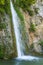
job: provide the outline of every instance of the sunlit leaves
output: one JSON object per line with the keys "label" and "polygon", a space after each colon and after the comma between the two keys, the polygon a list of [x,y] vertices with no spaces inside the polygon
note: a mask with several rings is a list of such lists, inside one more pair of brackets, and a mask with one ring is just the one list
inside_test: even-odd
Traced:
{"label": "sunlit leaves", "polygon": [[0,5],[5,5],[5,0],[0,0]]}
{"label": "sunlit leaves", "polygon": [[18,7],[19,7],[23,9],[23,10],[28,12],[30,16],[33,16],[33,12],[31,8],[30,9],[31,5],[35,4],[36,0],[16,0],[16,2],[14,2],[17,8]]}

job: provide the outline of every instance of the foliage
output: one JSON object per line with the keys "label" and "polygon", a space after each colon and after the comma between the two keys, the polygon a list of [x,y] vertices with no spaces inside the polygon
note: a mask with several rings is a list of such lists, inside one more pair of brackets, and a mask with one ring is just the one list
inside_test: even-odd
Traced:
{"label": "foliage", "polygon": [[5,5],[5,0],[0,0],[0,5]]}
{"label": "foliage", "polygon": [[34,8],[35,13],[38,14],[38,12],[39,8]]}
{"label": "foliage", "polygon": [[5,12],[8,14],[10,14],[10,0],[5,0]]}
{"label": "foliage", "polygon": [[2,59],[4,56],[4,52],[5,50],[3,45],[0,45],[0,58]]}
{"label": "foliage", "polygon": [[30,25],[30,32],[35,32],[35,26],[32,22]]}
{"label": "foliage", "polygon": [[43,40],[40,40],[39,43],[43,48]]}
{"label": "foliage", "polygon": [[24,18],[23,15],[19,9],[20,8],[15,6],[15,9],[18,15],[22,22],[23,20],[24,22]]}
{"label": "foliage", "polygon": [[9,13],[10,6],[10,2],[9,1],[11,0],[0,0],[0,13],[3,14],[5,13],[3,12]]}
{"label": "foliage", "polygon": [[26,6],[27,8],[29,4],[29,6],[35,3],[37,1],[35,0],[16,0],[17,5],[21,6],[22,7]]}
{"label": "foliage", "polygon": [[0,13],[3,14],[4,14],[5,10],[2,8],[0,8]]}
{"label": "foliage", "polygon": [[0,30],[7,28],[6,27],[5,23],[1,23],[0,21]]}
{"label": "foliage", "polygon": [[15,2],[16,7],[20,7],[21,8],[25,11],[29,12],[30,16],[33,15],[33,12],[31,8],[30,8],[32,4],[33,4],[37,1],[35,0],[16,0],[16,4]]}
{"label": "foliage", "polygon": [[30,16],[33,16],[34,14],[34,12],[30,9],[32,8],[28,8],[27,11],[28,11]]}

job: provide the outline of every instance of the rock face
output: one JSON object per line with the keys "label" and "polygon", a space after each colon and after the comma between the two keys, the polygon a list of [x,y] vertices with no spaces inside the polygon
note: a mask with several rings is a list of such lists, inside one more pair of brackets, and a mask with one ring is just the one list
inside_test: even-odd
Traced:
{"label": "rock face", "polygon": [[[23,12],[24,15],[24,19],[25,19],[25,25],[26,25],[26,28],[29,35],[29,43],[31,48],[31,45],[33,44],[33,47],[32,48],[34,49],[35,52],[39,53],[39,54],[43,54],[43,50],[42,49],[43,46],[42,45],[43,43],[41,43],[41,45],[39,44],[40,41],[43,41],[43,16],[40,13],[42,13],[43,14],[42,12],[43,12],[43,10],[41,12],[39,6],[40,5],[41,8],[43,3],[41,2],[41,0],[39,1],[39,0],[37,1],[37,3],[31,7],[33,8],[33,11],[34,11],[34,16],[31,17],[28,13],[25,13]],[[34,24],[35,27],[35,32],[33,32],[32,31],[30,32],[29,28],[30,29],[30,23],[32,22],[32,24]],[[37,8],[36,6],[38,5],[38,8],[39,8],[38,13],[36,14],[34,10],[35,8]],[[39,12],[40,11],[40,12]]]}
{"label": "rock face", "polygon": [[[0,58],[3,58],[4,59],[12,58],[13,56],[16,57],[17,56],[17,52],[16,52],[16,44],[15,44],[16,42],[15,42],[15,37],[13,31],[12,17],[11,16],[10,6],[9,6],[10,5],[10,2],[8,3],[8,1],[6,0],[6,2],[4,0],[0,0],[3,1],[3,2],[1,2],[0,6],[3,6],[2,8],[0,8]],[[7,2],[7,4],[6,5],[8,4],[8,6],[6,6],[6,8],[3,8],[6,2]],[[7,7],[9,8],[7,9]],[[6,10],[8,11],[6,12]],[[3,4],[4,3],[4,5]],[[1,9],[3,9],[1,10]],[[8,10],[9,9],[9,11]],[[4,2],[5,2],[5,3]],[[4,11],[3,10],[4,10]],[[9,11],[10,11],[10,12]]]}
{"label": "rock face", "polygon": [[[0,58],[2,54],[2,58],[4,57],[4,58],[9,58],[11,54],[16,54],[14,49],[14,42],[13,42],[13,38],[12,38],[12,31],[11,31],[11,20],[10,18],[9,15],[5,14],[3,17],[1,17],[1,23],[5,24],[5,28],[0,30],[0,45],[2,48],[0,48]],[[5,51],[1,54],[2,51]],[[5,50],[3,50],[4,48]],[[1,16],[1,15],[0,16]],[[2,24],[1,24],[2,25]],[[4,56],[3,56],[4,55]]]}

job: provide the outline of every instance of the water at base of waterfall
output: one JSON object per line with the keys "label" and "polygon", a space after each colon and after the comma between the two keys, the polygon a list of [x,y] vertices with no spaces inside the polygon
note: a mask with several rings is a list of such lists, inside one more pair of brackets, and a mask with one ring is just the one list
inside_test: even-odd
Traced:
{"label": "water at base of waterfall", "polygon": [[35,60],[39,60],[40,58],[39,57],[31,56],[20,56],[22,57],[18,57],[15,59],[22,60],[31,60],[29,61]]}
{"label": "water at base of waterfall", "polygon": [[[43,58],[39,59],[34,59],[33,60],[32,57],[26,56],[28,57],[27,58],[28,58],[32,59],[32,60],[28,60],[26,58],[27,57],[23,57],[24,58],[27,60],[23,60],[24,59],[20,60],[22,59],[18,59],[6,60],[0,60],[0,65],[43,65]],[[34,57],[33,58],[36,58]]]}

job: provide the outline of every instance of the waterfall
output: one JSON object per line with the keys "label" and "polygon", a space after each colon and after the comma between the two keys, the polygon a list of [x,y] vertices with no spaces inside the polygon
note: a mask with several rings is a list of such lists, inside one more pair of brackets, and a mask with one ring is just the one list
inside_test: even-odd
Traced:
{"label": "waterfall", "polygon": [[12,17],[14,29],[16,37],[16,41],[17,45],[16,43],[17,47],[18,57],[21,56],[20,44],[20,38],[21,38],[19,30],[19,21],[20,21],[14,8],[12,2],[10,2],[11,8]]}
{"label": "waterfall", "polygon": [[10,1],[11,10],[12,16],[12,20],[14,28],[14,29],[16,40],[17,49],[18,57],[22,56],[28,53],[28,51],[26,51],[28,47],[27,43],[28,41],[28,37],[26,32],[25,27],[24,21],[21,21],[16,12],[14,7],[13,6],[12,2]]}
{"label": "waterfall", "polygon": [[[20,26],[20,23],[21,23],[20,20],[14,8],[12,2],[10,1],[10,6],[11,6],[11,13],[12,13],[12,22],[13,22],[13,26],[14,26],[15,37],[16,37],[17,52],[18,52],[18,57],[17,58],[19,58],[19,59],[33,60],[33,59],[38,59],[37,57],[34,57],[34,56],[29,56],[29,55],[28,56],[24,55],[24,52],[26,52],[25,50],[26,50],[27,39],[26,40],[24,36],[22,36],[22,33],[24,31],[24,29],[22,29],[22,32],[20,33],[20,28],[21,26]],[[23,27],[23,28],[25,28]],[[25,34],[24,34],[25,35]],[[23,38],[23,39],[22,38]],[[25,40],[24,39],[25,39]],[[25,43],[26,43],[26,44]],[[29,52],[29,51],[28,52]]]}

